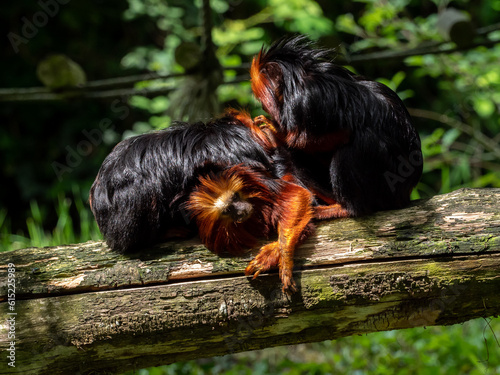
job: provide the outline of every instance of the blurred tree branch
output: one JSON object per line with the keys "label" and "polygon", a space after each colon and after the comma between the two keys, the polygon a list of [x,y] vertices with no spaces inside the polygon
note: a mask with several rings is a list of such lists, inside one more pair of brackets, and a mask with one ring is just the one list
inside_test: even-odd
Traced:
{"label": "blurred tree branch", "polygon": [[467,124],[450,117],[444,114],[439,113],[427,110],[408,108],[409,112],[411,116],[423,118],[439,122],[444,124],[452,128],[458,129],[462,132],[470,136],[485,147],[485,149],[493,154],[500,159],[500,150],[496,141],[486,136],[486,135]]}
{"label": "blurred tree branch", "polygon": [[[190,75],[185,73],[167,74],[160,74],[152,72],[142,74],[91,81],[79,87],[69,88],[64,90],[54,91],[44,87],[18,88],[8,88],[0,89],[0,102],[29,101],[55,101],[76,98],[86,99],[109,98],[136,95],[144,95],[150,97],[162,95],[173,91],[175,87],[134,88],[133,85],[140,82],[172,79],[186,77]],[[351,56],[339,56],[337,61],[341,64],[360,65],[367,63],[372,64],[381,61],[393,60],[400,61],[412,56],[435,54],[450,54],[455,52],[464,51],[479,47],[491,47],[498,44],[500,40],[489,40],[485,36],[494,31],[500,30],[500,23],[476,29],[476,36],[484,38],[469,45],[459,47],[449,42],[435,42],[422,45],[412,49],[396,51],[392,50],[387,50]],[[213,43],[211,37],[207,33],[207,29],[211,30],[211,21],[204,25],[204,35],[205,53],[214,54],[210,47]],[[243,72],[248,77],[249,64],[242,64],[242,66],[221,68],[223,71],[228,70]],[[221,83],[223,84],[233,84],[241,82],[242,75],[237,79]],[[208,22],[205,15],[204,22]]]}
{"label": "blurred tree branch", "polygon": [[444,42],[432,43],[418,47],[414,49],[408,50],[395,51],[389,50],[358,55],[350,56],[346,57],[344,61],[339,58],[339,62],[351,65],[360,65],[363,63],[371,62],[370,63],[389,60],[402,60],[408,57],[421,55],[442,54],[450,54],[456,52],[464,51],[479,47],[491,47],[499,43],[499,40],[483,40],[483,41],[470,44],[466,46],[456,46],[449,42]]}

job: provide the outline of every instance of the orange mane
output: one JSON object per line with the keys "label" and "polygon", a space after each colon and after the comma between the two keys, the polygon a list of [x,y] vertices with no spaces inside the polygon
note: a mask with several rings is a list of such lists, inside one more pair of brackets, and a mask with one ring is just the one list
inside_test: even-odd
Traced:
{"label": "orange mane", "polygon": [[[265,185],[258,174],[249,168],[242,165],[237,165],[217,175],[211,175],[199,178],[199,184],[188,200],[187,209],[191,211],[191,216],[196,220],[200,237],[210,250],[216,253],[227,252],[233,254],[241,254],[245,250],[256,246],[258,242],[258,236],[266,237],[273,229],[274,224],[271,218],[275,216],[273,208],[274,204],[273,197],[275,196]],[[246,220],[242,222],[237,222],[230,218],[223,215],[223,202],[235,193],[253,206],[252,215]]]}
{"label": "orange mane", "polygon": [[279,110],[277,107],[277,98],[279,98],[278,88],[276,85],[276,80],[270,80],[267,75],[271,72],[278,74],[279,67],[275,64],[265,64],[263,61],[263,51],[261,50],[257,56],[253,59],[250,72],[252,90],[257,99],[262,103],[263,109],[271,115],[275,120],[279,121]]}

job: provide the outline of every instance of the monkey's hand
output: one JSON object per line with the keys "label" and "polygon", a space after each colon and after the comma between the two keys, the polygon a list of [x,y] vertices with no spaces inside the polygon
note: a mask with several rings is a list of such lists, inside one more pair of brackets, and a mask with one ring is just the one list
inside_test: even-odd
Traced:
{"label": "monkey's hand", "polygon": [[265,272],[273,268],[279,267],[279,273],[283,288],[283,291],[288,294],[294,293],[297,289],[292,275],[293,271],[293,252],[290,253],[292,259],[282,262],[281,259],[280,241],[276,241],[263,246],[258,254],[248,265],[245,270],[245,274],[248,276],[253,274],[253,279],[255,279],[260,273]]}
{"label": "monkey's hand", "polygon": [[247,276],[253,274],[253,279],[255,279],[260,273],[265,272],[272,268],[277,267],[279,264],[280,255],[279,242],[277,241],[268,244],[262,247],[257,255],[248,265],[245,270],[245,273]]}
{"label": "monkey's hand", "polygon": [[269,119],[263,115],[256,116],[253,121],[255,125],[257,125],[260,129],[264,130],[265,129],[269,131],[274,134],[278,133],[277,132],[272,120]]}

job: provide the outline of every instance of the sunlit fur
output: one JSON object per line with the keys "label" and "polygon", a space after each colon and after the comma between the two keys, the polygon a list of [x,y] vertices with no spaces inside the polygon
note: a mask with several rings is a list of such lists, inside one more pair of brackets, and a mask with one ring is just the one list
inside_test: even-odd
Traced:
{"label": "sunlit fur", "polygon": [[250,116],[248,112],[243,111],[239,111],[232,109],[226,111],[248,129],[250,130],[253,137],[255,141],[261,145],[265,149],[268,154],[272,154],[278,147],[277,140],[275,136],[275,130],[271,122],[267,118],[263,116],[259,116],[253,119]]}
{"label": "sunlit fur", "polygon": [[[216,253],[226,251],[232,254],[240,254],[243,250],[255,247],[260,239],[268,237],[274,231],[275,233],[278,219],[275,208],[280,203],[275,200],[284,186],[280,180],[274,180],[267,178],[262,174],[243,165],[237,165],[217,175],[202,176],[199,178],[200,182],[190,196],[186,206],[191,213],[197,224],[200,237],[205,244]],[[240,222],[225,213],[224,208],[229,204],[233,204],[232,200],[233,194],[238,194],[239,198],[252,206],[251,215]]]}
{"label": "sunlit fur", "polygon": [[283,288],[289,293],[297,288],[292,276],[294,250],[313,230],[313,194],[291,175],[285,175],[286,161],[276,156],[279,149],[274,136],[273,125],[264,118],[253,120],[247,113],[229,110],[223,116],[208,123],[178,123],[165,130],[133,137],[119,143],[103,163],[90,192],[91,207],[97,222],[109,246],[119,252],[136,251],[166,239],[171,233],[186,234],[188,229],[196,231],[207,248],[216,253],[240,254],[259,245],[260,241],[277,233],[278,240],[264,246],[244,272],[255,276],[274,267],[279,267]]}
{"label": "sunlit fur", "polygon": [[314,47],[304,36],[280,39],[268,49],[264,49],[254,58],[251,69],[252,90],[264,108],[271,116],[276,138],[286,146],[288,154],[282,157],[290,160],[288,171],[296,176],[316,195],[335,207],[317,211],[323,219],[329,212],[336,216],[357,216],[379,210],[400,208],[409,204],[411,191],[416,185],[422,173],[422,156],[419,136],[403,103],[393,91],[384,85],[354,74],[344,68],[334,64],[332,52]]}
{"label": "sunlit fur", "polygon": [[311,222],[313,215],[313,196],[310,191],[294,183],[295,179],[293,176],[287,175],[282,178],[283,181],[289,181],[281,192],[279,198],[280,202],[276,208],[279,213],[279,220],[277,229],[278,235],[278,241],[263,246],[258,255],[250,262],[245,271],[246,274],[254,274],[254,278],[263,272],[278,264],[280,277],[283,284],[283,289],[292,292],[296,290],[296,286],[292,276],[294,260],[294,252],[296,248],[315,229]]}
{"label": "sunlit fur", "polygon": [[[243,249],[255,247],[261,239],[275,233],[278,233],[278,240],[262,246],[257,255],[249,264],[245,270],[245,274],[256,276],[278,266],[283,288],[289,294],[297,289],[293,277],[294,254],[296,247],[310,235],[314,229],[312,221],[314,214],[313,206],[314,198],[311,192],[298,184],[294,176],[286,175],[279,179],[271,179],[266,173],[241,165],[237,165],[217,175],[203,176],[199,178],[200,182],[190,197],[186,206],[197,223],[200,237],[207,247],[217,253],[224,251],[234,254],[240,254]],[[236,193],[241,200],[251,205],[251,215],[243,221],[238,221],[226,214],[223,208],[234,203],[232,198]]]}
{"label": "sunlit fur", "polygon": [[280,95],[278,83],[279,68],[277,65],[269,64],[265,64],[262,60],[264,51],[262,49],[257,56],[253,59],[250,72],[251,76],[252,90],[254,94],[261,102],[264,109],[274,118],[278,120],[279,118],[279,109],[277,100],[275,99]]}
{"label": "sunlit fur", "polygon": [[274,165],[264,146],[260,144],[254,136],[252,130],[235,117],[238,112],[230,111],[223,116],[208,123],[177,123],[165,130],[141,135],[124,140],[117,145],[104,161],[90,191],[91,207],[99,227],[109,246],[120,252],[133,251],[162,241],[172,228],[181,226],[197,230],[184,206],[191,193],[196,189],[200,176],[216,176],[225,170],[240,164],[268,175],[271,182],[274,177]]}

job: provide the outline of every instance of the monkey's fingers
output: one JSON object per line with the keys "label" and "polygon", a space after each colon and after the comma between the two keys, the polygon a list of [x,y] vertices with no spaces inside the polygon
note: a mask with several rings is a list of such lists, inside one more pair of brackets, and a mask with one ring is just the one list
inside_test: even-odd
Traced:
{"label": "monkey's fingers", "polygon": [[273,124],[272,125],[272,121],[263,115],[260,115],[256,117],[255,116],[254,121],[255,125],[259,126],[261,128],[265,127],[276,133],[276,130]]}
{"label": "monkey's fingers", "polygon": [[260,273],[267,271],[272,268],[277,267],[279,263],[280,257],[279,243],[277,241],[268,244],[262,247],[257,255],[248,265],[245,270],[245,274],[248,275],[254,274],[253,275],[254,280]]}

